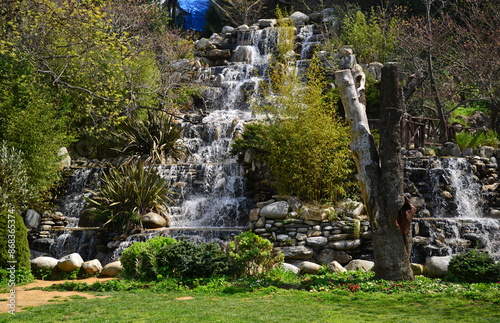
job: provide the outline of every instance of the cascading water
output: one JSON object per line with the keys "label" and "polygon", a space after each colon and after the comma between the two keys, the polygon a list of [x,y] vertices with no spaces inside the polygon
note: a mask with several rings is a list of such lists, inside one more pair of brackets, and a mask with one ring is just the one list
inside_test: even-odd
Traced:
{"label": "cascading water", "polygon": [[482,184],[474,174],[472,166],[466,158],[432,158],[425,161],[422,167],[415,167],[407,164],[406,173],[410,181],[414,183],[423,203],[422,207],[414,221],[414,246],[412,252],[412,260],[416,262],[423,262],[427,256],[440,256],[457,254],[471,248],[479,248],[492,254],[496,259],[500,259],[500,228],[499,221],[486,217],[485,207],[486,203],[481,191]]}
{"label": "cascading water", "polygon": [[301,28],[299,33],[299,37],[303,39],[301,52],[300,57],[301,61],[302,60],[310,58],[312,51],[313,47],[314,47],[320,44],[320,42],[316,40],[316,35],[314,34],[314,30],[315,26],[313,25],[306,25]]}

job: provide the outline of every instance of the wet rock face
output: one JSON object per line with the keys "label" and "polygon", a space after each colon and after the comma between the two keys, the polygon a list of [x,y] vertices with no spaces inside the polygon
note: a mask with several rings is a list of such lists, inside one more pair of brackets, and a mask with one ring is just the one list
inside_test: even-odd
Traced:
{"label": "wet rock face", "polygon": [[[500,259],[500,222],[497,217],[500,213],[500,182],[498,178],[498,166],[496,156],[500,151],[487,147],[473,152],[472,156],[467,158],[433,157],[417,157],[413,154],[407,154],[405,162],[405,192],[417,209],[417,214],[412,226],[413,232],[412,262],[423,263],[429,256],[446,256],[464,252],[471,248],[478,248],[492,253],[496,259]],[[449,143],[438,154],[449,153],[456,147]],[[469,150],[466,155],[472,155]]]}

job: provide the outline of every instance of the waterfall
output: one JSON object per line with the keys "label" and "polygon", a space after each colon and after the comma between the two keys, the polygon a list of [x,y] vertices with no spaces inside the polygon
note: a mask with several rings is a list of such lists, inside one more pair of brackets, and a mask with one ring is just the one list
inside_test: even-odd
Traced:
{"label": "waterfall", "polygon": [[[483,211],[479,202],[481,198],[481,186],[477,179],[473,174],[471,164],[464,158],[448,158],[446,159],[436,159],[429,170],[429,174],[431,185],[434,189],[433,199],[437,207],[436,216],[441,217],[464,218],[479,218],[483,216]],[[448,192],[453,196],[453,200],[447,201],[443,195],[448,194],[443,192]],[[439,189],[444,186],[444,190]],[[449,192],[445,189],[447,189],[453,192]]]}
{"label": "waterfall", "polygon": [[[410,181],[410,189],[414,184],[413,195],[419,195],[423,205],[420,208],[414,221],[414,241],[412,253],[412,261],[419,262],[424,262],[426,257],[452,255],[463,252],[471,248],[477,248],[489,252],[495,259],[500,260],[500,224],[498,220],[487,217],[486,206],[486,201],[482,194],[480,181],[474,174],[472,164],[465,158],[436,158],[424,158],[419,161],[414,160],[407,160],[406,175]],[[421,165],[414,165],[420,161]]]}

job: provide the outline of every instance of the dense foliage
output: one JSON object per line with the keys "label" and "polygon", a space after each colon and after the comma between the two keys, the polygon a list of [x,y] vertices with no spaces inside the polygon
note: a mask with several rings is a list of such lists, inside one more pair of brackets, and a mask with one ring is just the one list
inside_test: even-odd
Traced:
{"label": "dense foliage", "polygon": [[235,240],[229,244],[229,253],[232,264],[237,268],[238,274],[245,276],[259,276],[267,273],[275,267],[279,267],[282,265],[284,258],[283,254],[274,250],[271,242],[257,235],[251,231],[247,231],[235,237]]}
{"label": "dense foliage", "polygon": [[267,122],[247,127],[249,134],[235,141],[233,153],[241,153],[248,148],[252,148],[257,152],[256,156],[269,166],[277,183],[277,188],[280,194],[297,196],[306,201],[335,201],[348,192],[352,185],[349,179],[354,171],[354,164],[348,146],[350,138],[348,129],[336,112],[336,103],[332,98],[332,92],[323,93],[326,86],[317,61],[313,61],[309,69],[307,84],[303,84],[298,75],[288,69],[284,68],[284,64],[276,63],[270,74],[271,83],[266,98],[268,104],[256,109],[268,116]]}
{"label": "dense foliage", "polygon": [[157,259],[159,251],[167,245],[170,245],[177,242],[169,237],[157,236],[157,237],[150,239],[145,242],[138,242],[134,243],[126,249],[124,250],[120,261],[124,269],[124,274],[126,277],[140,279],[156,279],[160,272]]}
{"label": "dense foliage", "polygon": [[30,262],[30,251],[28,243],[27,229],[21,216],[15,212],[6,209],[0,208],[0,268],[7,268],[11,266],[7,261],[16,261],[15,265],[16,268],[23,268],[29,271],[31,267]]}
{"label": "dense foliage", "polygon": [[175,278],[183,281],[220,275],[255,276],[265,275],[283,263],[283,254],[274,251],[271,242],[258,236],[252,232],[245,232],[235,237],[235,241],[230,243],[227,249],[214,242],[198,244],[187,240],[178,241],[160,236],[147,241],[134,243],[125,250],[120,260],[124,268],[125,277],[148,280],[161,280],[165,278]]}
{"label": "dense foliage", "polygon": [[448,279],[452,281],[459,282],[479,283],[484,282],[500,282],[500,263],[496,263],[493,257],[487,253],[472,249],[466,253],[453,256],[448,267]]}
{"label": "dense foliage", "polygon": [[106,221],[105,226],[113,228],[131,228],[132,225],[138,224],[141,216],[152,210],[161,213],[165,204],[173,202],[170,198],[171,193],[168,181],[160,176],[156,169],[145,167],[143,163],[133,163],[126,166],[123,166],[118,169],[111,169],[108,174],[103,174],[102,183],[98,190],[94,192],[92,197],[86,199],[89,203],[88,208],[96,207],[100,217]]}
{"label": "dense foliage", "polygon": [[183,128],[176,124],[173,117],[163,112],[156,112],[148,110],[146,119],[142,120],[137,117],[127,119],[118,130],[113,132],[114,136],[118,138],[121,146],[118,150],[121,153],[129,153],[149,156],[146,161],[148,163],[161,163],[166,161],[167,157],[177,160],[187,156],[189,152],[187,148],[181,141]]}

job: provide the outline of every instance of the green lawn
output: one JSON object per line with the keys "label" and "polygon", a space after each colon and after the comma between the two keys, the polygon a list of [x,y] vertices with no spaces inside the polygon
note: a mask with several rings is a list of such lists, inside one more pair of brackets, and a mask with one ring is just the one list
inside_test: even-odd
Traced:
{"label": "green lawn", "polygon": [[[140,290],[97,293],[111,296],[103,299],[77,299],[28,309],[13,316],[9,314],[0,314],[0,321],[41,322],[79,321],[92,322],[279,322],[500,322],[500,305],[466,299],[443,293],[403,293],[395,294],[373,293],[340,294],[329,292],[313,292],[268,288],[252,292],[233,290],[229,293],[221,291],[214,292],[198,291],[166,291],[156,292],[149,290]],[[191,299],[178,300],[182,297],[187,297]]]}

